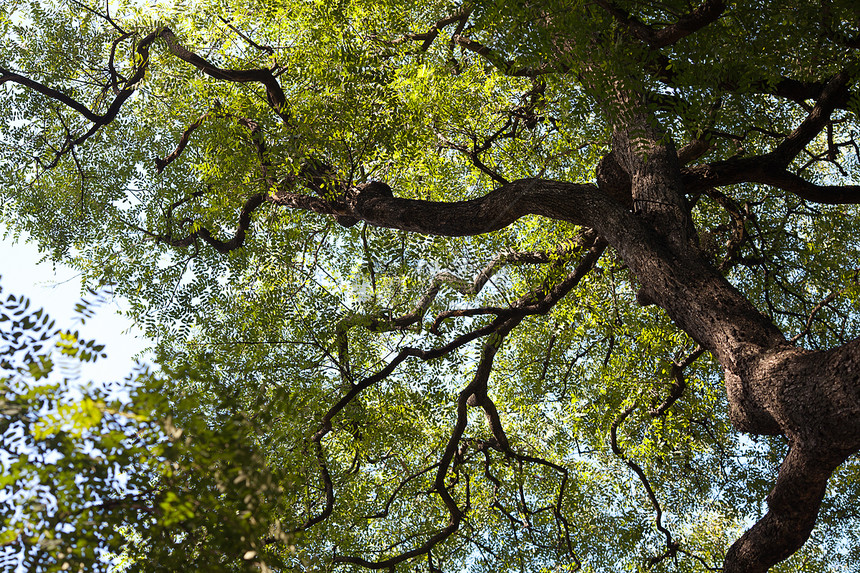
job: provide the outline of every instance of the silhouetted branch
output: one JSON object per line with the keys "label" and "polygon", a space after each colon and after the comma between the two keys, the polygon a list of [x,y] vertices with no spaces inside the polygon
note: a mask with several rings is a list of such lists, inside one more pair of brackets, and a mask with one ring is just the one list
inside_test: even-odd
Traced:
{"label": "silhouetted branch", "polygon": [[679,547],[679,543],[673,540],[671,533],[662,523],[663,512],[644,470],[637,464],[626,456],[618,444],[617,431],[619,427],[634,410],[637,405],[633,404],[620,413],[613,422],[610,429],[610,443],[613,453],[626,463],[638,477],[644,488],[647,496],[655,511],[655,523],[658,530],[665,536],[667,549],[665,553],[659,556],[653,557],[649,560],[649,567],[676,553]]}
{"label": "silhouetted branch", "polygon": [[717,20],[723,13],[726,7],[724,0],[706,0],[697,8],[691,12],[682,16],[674,23],[658,29],[644,24],[610,0],[597,0],[594,2],[603,8],[630,31],[633,36],[654,48],[660,48],[671,45]]}

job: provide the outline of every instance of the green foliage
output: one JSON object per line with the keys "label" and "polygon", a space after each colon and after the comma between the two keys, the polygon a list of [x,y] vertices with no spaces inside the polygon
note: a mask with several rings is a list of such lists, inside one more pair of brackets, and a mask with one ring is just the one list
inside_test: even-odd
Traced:
{"label": "green foliage", "polygon": [[[472,408],[455,460],[441,478],[465,516],[456,534],[391,571],[638,571],[667,549],[652,503],[628,461],[642,467],[680,551],[653,570],[687,572],[719,567],[727,548],[761,511],[786,444],[780,439],[743,437],[731,429],[720,368],[707,353],[684,369],[684,395],[661,415],[653,414],[674,390],[673,368],[697,348],[661,311],[636,304],[637,281],[611,249],[551,312],[529,316],[503,340],[497,332],[426,360],[412,354],[328,418],[338,400],[394,362],[403,348],[432,352],[493,323],[493,313],[457,315],[454,311],[503,308],[549,291],[574,269],[584,253],[564,248],[581,230],[563,222],[527,217],[494,234],[450,239],[366,226],[341,226],[328,217],[265,203],[256,210],[242,246],[223,255],[200,238],[201,229],[228,241],[249,196],[285,191],[307,194],[307,171],[327,173],[317,198],[333,202],[368,181],[386,181],[400,198],[453,202],[480,197],[504,180],[533,177],[587,182],[610,145],[618,86],[636,86],[679,146],[696,136],[710,142],[709,162],[768,152],[806,116],[806,110],[760,92],[786,75],[808,82],[821,82],[843,67],[857,71],[858,54],[825,39],[821,2],[734,2],[718,22],[657,52],[625,42],[625,27],[590,1],[531,2],[253,1],[199,2],[13,2],[0,8],[0,67],[25,74],[102,114],[135,69],[148,69],[117,118],[62,154],[67,141],[85,135],[92,125],[70,106],[10,81],[0,86],[0,217],[36,238],[51,257],[78,268],[92,288],[112,287],[153,341],[159,368],[136,367],[125,382],[91,386],[74,379],[74,364],[102,358],[105,347],[75,331],[61,331],[23,296],[0,299],[3,456],[4,558],[33,570],[226,571],[358,571],[337,556],[384,560],[421,546],[450,520],[435,474],[456,422],[458,395],[473,378],[488,345],[498,352],[488,387],[515,456],[488,446],[493,434],[483,414]],[[860,225],[856,205],[821,206],[757,185],[731,186],[733,209],[715,193],[689,197],[704,248],[737,288],[782,329],[813,349],[829,348],[858,332]],[[855,459],[837,473],[814,536],[780,571],[856,570],[859,542],[852,502],[860,480]],[[223,70],[272,69],[288,100],[287,120],[271,109],[260,83],[217,80],[172,54],[164,38],[156,40],[145,63],[136,50],[143,38],[167,25],[185,47]],[[857,184],[858,157],[845,149],[838,160],[791,165],[812,182]],[[689,2],[617,2],[647,24],[662,25],[689,11]],[[456,41],[452,23],[425,47],[424,35],[441,19],[465,8],[473,11],[460,33],[490,49],[482,54]],[[832,137],[854,141],[857,117],[842,109]],[[833,21],[847,28],[853,4],[828,1]],[[510,253],[547,252],[548,264],[515,264]],[[187,146],[162,170],[155,161],[170,157],[187,134]],[[494,274],[481,290],[471,286],[488,265]],[[394,323],[420,308],[419,319],[400,329]],[[809,149],[824,154],[829,144],[822,134]],[[655,70],[672,74],[672,88],[662,85]],[[326,474],[337,501],[327,507]]]}
{"label": "green foliage", "polygon": [[[255,570],[282,562],[261,544],[265,538],[289,544],[290,540],[268,508],[294,480],[265,466],[260,458],[258,429],[235,404],[217,403],[204,417],[199,400],[190,398],[185,387],[201,375],[190,369],[165,376],[138,365],[124,381],[94,384],[63,375],[75,363],[98,359],[102,346],[56,328],[42,310],[32,310],[28,298],[9,295],[5,307],[11,318],[2,324],[2,410],[0,462],[3,468],[1,502],[4,508],[0,562],[8,570],[47,571],[139,570],[143,563],[154,570]],[[214,424],[211,411],[220,414]]]}

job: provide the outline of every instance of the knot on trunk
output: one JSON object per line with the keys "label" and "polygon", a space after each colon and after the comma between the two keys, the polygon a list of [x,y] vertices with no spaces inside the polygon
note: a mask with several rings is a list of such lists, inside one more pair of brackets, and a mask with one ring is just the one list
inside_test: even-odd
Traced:
{"label": "knot on trunk", "polygon": [[[377,181],[371,181],[355,187],[355,206],[358,212],[361,212],[362,207],[369,199],[378,198],[394,198],[392,189],[385,183]],[[339,224],[345,227],[351,227],[357,223],[358,219],[348,216],[337,216],[336,219]]]}
{"label": "knot on trunk", "polygon": [[630,176],[624,169],[618,161],[614,152],[610,152],[601,159],[596,169],[596,179],[598,187],[605,193],[629,209],[633,207],[632,188],[632,184]]}
{"label": "knot on trunk", "polygon": [[374,197],[385,197],[390,198],[394,197],[392,189],[386,183],[377,181],[371,181],[364,184],[357,186],[359,201]]}

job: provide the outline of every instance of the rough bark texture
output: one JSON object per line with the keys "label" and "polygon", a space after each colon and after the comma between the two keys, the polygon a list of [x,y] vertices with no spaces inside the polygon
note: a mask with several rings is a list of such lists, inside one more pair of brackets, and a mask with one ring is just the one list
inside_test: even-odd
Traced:
{"label": "rough bark texture", "polygon": [[[627,90],[596,60],[577,62],[576,78],[586,91],[606,82],[618,87],[607,105],[613,128],[612,149],[597,166],[596,184],[578,184],[542,179],[507,181],[478,158],[503,132],[466,151],[471,162],[502,185],[485,196],[467,201],[444,203],[397,198],[383,182],[326,194],[319,183],[331,174],[324,168],[293,176],[290,185],[275,182],[262,135],[253,140],[268,189],[247,196],[233,238],[219,241],[204,227],[184,237],[149,232],[152,238],[177,247],[188,247],[201,239],[223,254],[242,247],[255,210],[266,202],[335,217],[344,227],[358,222],[419,233],[453,236],[477,235],[502,229],[525,215],[537,215],[582,225],[597,232],[590,265],[608,242],[620,255],[641,284],[640,302],[661,306],[676,324],[716,357],[724,370],[731,422],[742,432],[786,436],[791,447],[768,499],[768,512],[730,548],[724,563],[725,573],[760,573],[794,553],[806,541],[815,523],[830,475],[846,458],[860,450],[860,338],[821,353],[795,348],[773,323],[732,286],[701,251],[687,196],[738,183],[759,183],[779,188],[811,201],[835,204],[860,203],[860,185],[818,185],[789,170],[791,163],[828,127],[833,110],[846,108],[851,99],[849,74],[841,71],[825,81],[803,82],[789,78],[751,79],[742,91],[728,78],[718,88],[745,96],[752,90],[801,104],[808,113],[803,121],[768,153],[687,166],[708,151],[709,143],[696,139],[679,152],[652,110],[645,85],[657,80],[672,87],[672,61],[660,50],[719,20],[727,9],[724,1],[708,0],[665,27],[647,25],[609,0],[597,0],[594,5],[614,19],[643,59],[642,68],[654,69],[652,77]],[[216,81],[262,85],[268,105],[285,126],[290,124],[289,101],[273,69],[224,70],[182,46],[169,28],[159,28],[137,42],[140,63],[103,115],[63,93],[9,69],[0,68],[0,84],[10,81],[65,106],[93,124],[81,136],[68,135],[50,167],[114,119],[150,68],[149,49],[156,39],[163,40],[170,54]],[[535,6],[535,26],[545,28],[557,53],[541,65],[520,67],[466,34],[471,10],[465,9],[439,21],[427,34],[408,34],[401,42],[420,41],[425,52],[445,27],[458,24],[450,42],[485,59],[505,74],[539,79],[544,73],[573,74],[566,55],[575,53],[577,39],[552,29],[556,17]],[[383,562],[343,557],[338,560],[373,568],[388,567],[429,550],[457,530],[463,512],[445,488],[445,476],[465,427],[467,406],[483,406],[492,426],[499,418],[485,387],[497,346],[486,346],[478,376],[462,393],[457,408],[458,421],[439,467],[435,485],[450,513],[450,522],[422,547]],[[524,315],[514,308],[487,329],[502,338]],[[202,118],[186,131],[176,152],[157,163],[160,172],[179,155]],[[554,303],[582,277],[578,273],[545,297]],[[327,493],[326,511],[330,512],[334,499],[322,454],[318,451]],[[497,446],[512,456],[502,430],[493,428]],[[538,120],[533,108],[546,86],[536,91],[528,115],[532,129]],[[301,177],[315,196],[294,190]],[[375,380],[370,378],[354,387],[355,394]],[[384,379],[397,364],[395,360],[378,376]],[[257,133],[256,122],[244,120],[252,133]],[[532,311],[546,313],[549,303]],[[307,526],[327,517],[325,511]],[[332,409],[333,416],[347,399]],[[406,349],[396,359],[405,360]]]}
{"label": "rough bark texture", "polygon": [[[757,434],[781,434],[788,437],[792,451],[781,466],[778,480],[768,500],[769,512],[734,545],[725,560],[725,572],[762,572],[794,553],[810,537],[830,473],[860,446],[860,339],[826,352],[812,352],[794,348],[768,318],[763,315],[709,263],[694,244],[692,224],[683,202],[683,175],[673,148],[651,143],[647,164],[621,133],[616,135],[616,151],[623,161],[604,160],[598,179],[611,187],[606,193],[596,186],[540,180],[516,180],[479,199],[455,203],[435,203],[377,196],[357,200],[351,211],[358,218],[375,225],[441,235],[465,235],[494,231],[525,215],[536,214],[569,221],[593,228],[619,252],[641,283],[646,299],[666,310],[672,319],[718,359],[724,368],[731,420],[738,429]],[[616,200],[625,196],[618,182],[627,180],[617,169],[622,161],[630,179],[633,212]]]}

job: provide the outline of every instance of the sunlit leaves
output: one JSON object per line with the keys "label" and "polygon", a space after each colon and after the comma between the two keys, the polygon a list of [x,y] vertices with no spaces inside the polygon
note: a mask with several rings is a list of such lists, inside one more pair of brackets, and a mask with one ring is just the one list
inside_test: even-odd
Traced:
{"label": "sunlit leaves", "polygon": [[[63,376],[53,365],[89,360],[91,352],[101,352],[101,345],[81,340],[76,332],[54,331],[40,352],[31,332],[40,333],[41,324],[31,321],[14,324],[7,320],[1,328],[4,338],[16,332],[30,335],[13,337],[24,346],[6,346],[2,368],[2,410],[0,463],[3,468],[1,503],[4,507],[2,563],[13,571],[18,566],[30,571],[77,570],[106,571],[118,564],[161,563],[170,570],[220,568],[225,554],[235,555],[238,570],[256,570],[265,563],[276,564],[280,558],[260,544],[263,538],[291,540],[268,509],[293,481],[274,478],[256,452],[258,438],[254,428],[235,402],[221,401],[211,409],[189,393],[190,385],[177,394],[171,383],[140,366],[122,383],[87,383]],[[174,379],[198,380],[200,374],[188,369],[174,373]],[[221,423],[212,424],[209,416],[212,412],[227,416]],[[30,301],[20,296],[20,309],[27,309]],[[288,412],[292,402],[287,395],[282,405]]]}
{"label": "sunlit leaves", "polygon": [[[851,29],[849,2],[731,3],[721,20],[659,52],[634,41],[626,24],[591,2],[224,2],[108,3],[110,20],[76,2],[20,3],[0,13],[0,65],[20,70],[101,114],[131,71],[146,64],[147,73],[116,119],[80,145],[62,149],[91,126],[67,104],[7,82],[0,89],[2,216],[32,234],[54,259],[73,263],[92,285],[109,286],[130,300],[131,313],[155,342],[162,375],[135,370],[130,401],[66,382],[74,364],[100,358],[106,349],[79,330],[59,330],[21,296],[0,301],[1,363],[14,381],[2,403],[16,450],[9,484],[46,484],[16,490],[16,534],[0,534],[46,568],[106,563],[98,551],[111,551],[130,570],[328,569],[334,556],[388,557],[411,550],[443,528],[451,517],[442,502],[435,472],[457,416],[458,393],[473,379],[485,342],[499,349],[488,389],[515,454],[494,449],[486,417],[472,408],[455,460],[440,479],[465,515],[457,534],[396,570],[554,570],[615,571],[641,567],[666,548],[644,485],[627,460],[642,468],[662,509],[664,523],[686,551],[658,565],[664,570],[689,571],[719,565],[727,546],[760,510],[785,443],[737,437],[730,427],[719,368],[707,354],[683,368],[683,393],[674,370],[697,346],[654,307],[639,306],[636,279],[611,250],[552,312],[529,317],[509,336],[454,343],[529,293],[537,298],[563,279],[583,254],[564,250],[581,230],[569,224],[530,216],[494,234],[464,238],[430,237],[361,225],[343,227],[332,219],[266,204],[255,210],[242,247],[222,255],[200,238],[203,229],[223,240],[231,236],[249,196],[281,192],[316,193],[301,179],[316,168],[329,179],[317,189],[321,200],[338,201],[368,181],[385,181],[397,197],[435,201],[475,199],[506,180],[529,177],[592,182],[598,159],[609,149],[619,87],[638,86],[679,148],[696,136],[710,143],[708,161],[768,152],[806,116],[808,105],[764,95],[784,77],[819,83],[844,66],[857,67],[856,55],[833,38]],[[857,334],[857,209],[814,206],[767,188],[750,185],[689,197],[702,249],[745,295],[802,345],[824,349]],[[791,166],[816,182],[856,182],[855,96],[834,125]],[[855,552],[827,538],[852,539],[850,501],[858,483],[851,466],[835,478],[818,535],[794,563],[851,563]],[[284,90],[289,109],[272,110],[261,84],[213,78],[156,41],[146,62],[133,49],[144,35],[167,24],[184,47],[221,69],[270,69]],[[688,1],[616,2],[648,25],[662,26],[690,10]],[[322,428],[327,411],[362,381],[379,373],[406,347],[414,351],[385,378],[363,390]],[[507,254],[528,251],[549,253],[546,264],[508,264]],[[298,535],[290,533],[329,511],[326,519]],[[399,329],[393,321],[415,311],[416,320]],[[426,362],[419,353],[457,345]],[[472,287],[487,267],[493,274],[480,289]],[[82,302],[82,322],[93,311]]]}

